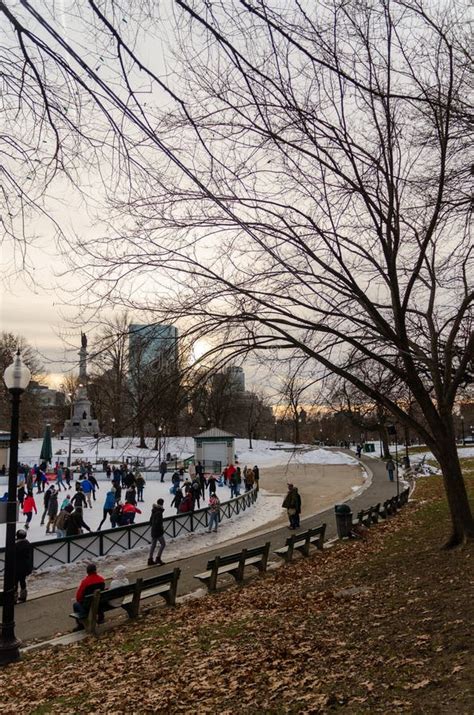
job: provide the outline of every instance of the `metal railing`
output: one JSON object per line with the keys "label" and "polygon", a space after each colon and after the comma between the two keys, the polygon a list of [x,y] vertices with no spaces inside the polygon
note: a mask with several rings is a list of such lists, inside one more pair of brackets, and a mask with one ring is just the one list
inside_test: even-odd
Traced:
{"label": "metal railing", "polygon": [[[85,559],[93,559],[111,554],[119,554],[141,546],[148,546],[151,542],[151,527],[149,521],[80,535],[33,542],[33,566],[35,570],[63,565]],[[208,527],[209,520],[208,507],[163,518],[165,537],[174,538],[189,533],[204,532]],[[220,520],[229,519],[252,506],[256,501],[258,492],[253,489],[220,505]],[[3,573],[5,548],[0,549],[0,574]]]}

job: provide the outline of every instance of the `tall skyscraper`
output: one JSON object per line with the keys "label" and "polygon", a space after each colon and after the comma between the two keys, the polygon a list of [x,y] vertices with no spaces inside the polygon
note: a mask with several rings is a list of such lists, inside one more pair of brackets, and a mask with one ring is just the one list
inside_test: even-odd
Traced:
{"label": "tall skyscraper", "polygon": [[173,325],[151,324],[153,325],[131,324],[129,328],[129,370],[152,366],[164,371],[175,368],[178,360],[178,329]]}

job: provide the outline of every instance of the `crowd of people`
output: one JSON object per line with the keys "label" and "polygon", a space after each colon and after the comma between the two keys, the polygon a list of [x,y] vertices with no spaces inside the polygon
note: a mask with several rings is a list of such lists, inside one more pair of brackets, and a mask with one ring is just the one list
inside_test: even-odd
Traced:
{"label": "crowd of people", "polygon": [[[182,468],[172,473],[170,490],[174,496],[172,504],[179,514],[200,507],[201,500],[205,500],[208,490],[208,531],[217,532],[220,518],[220,501],[217,495],[217,487],[226,485],[230,490],[232,497],[239,495],[242,483],[246,490],[258,488],[260,475],[258,466],[241,469],[234,465],[227,465],[220,476],[210,475],[206,477],[203,467],[199,461],[196,465],[191,464],[187,476]],[[56,529],[57,536],[72,536],[92,529],[84,522],[83,509],[90,507],[99,486],[92,473],[85,467],[76,483],[74,496],[65,495],[60,504],[60,487],[56,482],[44,490],[37,488],[44,498],[40,524],[45,524],[47,534]],[[108,516],[112,526],[134,523],[135,513],[141,513],[136,502],[142,502],[145,482],[140,472],[116,467],[107,474],[109,481],[103,508],[103,517],[98,527],[99,531]],[[27,538],[27,529],[33,511],[37,511],[32,489],[28,489],[23,499],[23,510],[26,516],[25,529],[19,529],[16,534],[15,581],[16,602],[24,602],[27,598],[27,578],[33,571],[33,549]],[[163,565],[162,556],[166,546],[164,518],[164,500],[160,497],[152,506],[150,515],[151,537],[147,566]],[[91,562],[77,590],[73,606],[77,619],[76,631],[84,629],[83,620],[87,615],[86,596],[98,590],[106,589],[105,579],[97,571],[97,566]],[[288,491],[281,506],[287,510],[290,530],[300,527],[301,499],[298,490],[293,484],[288,484]],[[115,568],[109,588],[129,584],[124,565],[120,565]],[[104,612],[98,612],[98,623],[104,622]],[[122,491],[125,491],[125,500],[121,501]]]}

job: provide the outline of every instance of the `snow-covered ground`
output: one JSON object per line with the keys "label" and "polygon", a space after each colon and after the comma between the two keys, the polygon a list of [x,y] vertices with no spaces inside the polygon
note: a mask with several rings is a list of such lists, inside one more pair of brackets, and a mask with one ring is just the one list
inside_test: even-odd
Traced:
{"label": "snow-covered ground", "polygon": [[[149,449],[140,449],[137,445],[137,439],[126,437],[114,439],[114,450],[110,436],[98,439],[72,439],[72,461],[83,460],[100,463],[104,460],[121,462],[130,459],[138,458],[144,460],[145,468],[157,469],[161,458],[169,453],[179,460],[189,457],[194,453],[194,441],[192,437],[168,437],[162,439],[161,450],[153,450],[154,440],[148,440]],[[253,440],[253,448],[249,449],[248,439],[235,439],[235,447],[238,461],[241,466],[257,464],[261,467],[282,465],[291,462],[319,464],[353,464],[357,463],[351,456],[331,449],[318,448],[310,445],[300,445],[297,451],[293,452],[294,446],[290,443],[275,442],[266,440]],[[39,462],[42,440],[37,439],[20,444],[19,461],[33,465]],[[68,440],[55,439],[53,441],[53,461],[67,461]],[[60,449],[62,454],[56,454]]]}

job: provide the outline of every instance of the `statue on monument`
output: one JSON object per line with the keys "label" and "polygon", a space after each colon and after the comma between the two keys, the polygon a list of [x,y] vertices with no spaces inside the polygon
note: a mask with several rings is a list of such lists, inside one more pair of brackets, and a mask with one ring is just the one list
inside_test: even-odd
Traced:
{"label": "statue on monument", "polygon": [[83,348],[86,348],[87,346],[87,338],[86,334],[81,331],[81,344]]}

